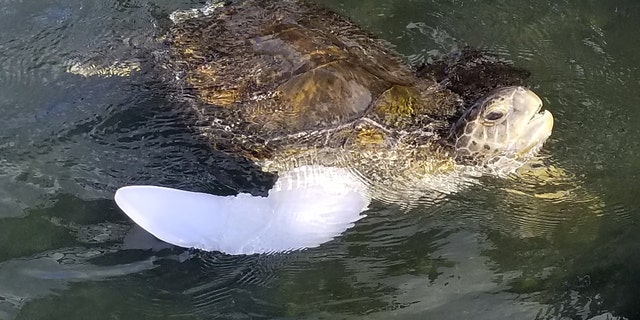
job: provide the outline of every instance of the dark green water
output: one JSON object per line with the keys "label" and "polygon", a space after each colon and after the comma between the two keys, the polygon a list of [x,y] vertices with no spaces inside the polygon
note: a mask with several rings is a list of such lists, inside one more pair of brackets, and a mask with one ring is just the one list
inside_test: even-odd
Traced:
{"label": "dark green water", "polygon": [[243,170],[214,154],[194,136],[148,74],[138,74],[130,78],[83,78],[63,72],[68,62],[85,56],[88,51],[101,56],[116,55],[120,43],[134,48],[161,28],[172,10],[198,5],[193,1],[93,1],[63,0],[43,2],[7,0],[0,2],[0,282],[0,319],[247,319],[251,318],[546,319],[640,319],[640,277],[636,271],[640,266],[640,142],[639,54],[640,4],[635,0],[606,1],[444,1],[322,0],[388,40],[413,61],[423,61],[468,45],[482,48],[533,72],[530,84],[557,118],[555,130],[544,152],[552,169],[548,178],[484,179],[482,185],[452,196],[439,206],[417,208],[406,214],[379,206],[339,239],[315,249],[287,255],[234,257],[213,253],[194,252],[162,244],[137,228],[117,209],[111,199],[115,189],[126,184],[149,183],[222,194],[253,187]]}

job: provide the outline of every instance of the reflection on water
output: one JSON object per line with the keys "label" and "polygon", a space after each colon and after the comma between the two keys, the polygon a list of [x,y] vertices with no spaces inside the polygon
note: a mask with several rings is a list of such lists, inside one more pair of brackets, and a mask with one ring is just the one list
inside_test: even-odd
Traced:
{"label": "reflection on water", "polygon": [[219,194],[241,191],[263,192],[270,178],[255,174],[255,167],[211,151],[189,128],[189,113],[167,100],[152,76],[143,72],[128,78],[84,78],[63,72],[72,63],[94,58],[108,60],[123,56],[144,62],[147,43],[164,24],[171,10],[193,6],[193,1],[60,1],[46,2],[5,1],[0,8],[0,230],[0,319],[229,318],[328,317],[476,319],[639,318],[637,292],[638,238],[638,155],[640,151],[636,86],[640,78],[637,37],[639,6],[635,1],[550,1],[533,5],[525,1],[458,1],[322,0],[397,45],[398,51],[419,62],[467,45],[483,48],[532,72],[531,85],[556,117],[556,126],[542,160],[508,179],[484,178],[481,183],[429,206],[418,206],[405,213],[394,207],[378,204],[355,227],[336,240],[313,250],[284,255],[235,257],[179,249],[159,242],[130,223],[111,200],[114,189],[127,183],[150,183]]}

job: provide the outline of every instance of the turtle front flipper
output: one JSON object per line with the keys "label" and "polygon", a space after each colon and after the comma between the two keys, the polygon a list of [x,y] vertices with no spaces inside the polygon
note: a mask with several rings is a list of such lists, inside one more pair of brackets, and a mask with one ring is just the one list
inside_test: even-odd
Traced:
{"label": "turtle front flipper", "polygon": [[[159,36],[162,31],[159,27],[163,22],[161,16],[155,13],[157,10],[152,3],[144,2],[130,12],[120,13],[103,13],[104,17],[111,17],[116,21],[112,24],[99,22],[89,28],[96,28],[89,39],[84,43],[79,44],[70,53],[63,55],[64,59],[61,63],[65,72],[84,77],[128,77],[149,68],[155,64],[155,59],[161,55],[162,44]],[[123,20],[118,20],[112,17],[118,17]]]}
{"label": "turtle front flipper", "polygon": [[174,245],[211,251],[218,251],[230,254],[253,254],[283,252],[315,247],[340,235],[362,217],[370,201],[367,187],[346,169],[317,166],[302,166],[282,174],[266,198],[243,193],[235,196],[218,196],[152,186],[135,186],[123,187],[116,192],[115,200],[119,207],[140,226],[158,238]]}
{"label": "turtle front flipper", "polygon": [[109,40],[108,43],[103,42],[88,45],[89,50],[75,53],[72,58],[65,62],[66,72],[85,77],[128,77],[141,71],[146,68],[150,68],[155,61],[156,52],[160,51],[160,43],[156,35],[158,31],[154,28],[146,31],[140,31],[141,35],[120,34]]}
{"label": "turtle front flipper", "polygon": [[[500,202],[509,208],[508,229],[515,232],[518,237],[539,237],[549,235],[559,228],[580,229],[580,233],[574,235],[586,241],[597,234],[598,221],[605,206],[604,200],[592,190],[588,188],[583,180],[574,173],[556,164],[552,163],[552,159],[536,159],[526,164],[509,177],[501,189],[504,193],[500,198],[504,200]],[[565,210],[557,210],[557,206],[565,207]],[[585,232],[590,227],[595,229]]]}
{"label": "turtle front flipper", "polygon": [[133,73],[141,70],[141,63],[137,61],[117,61],[102,65],[91,62],[81,63],[72,63],[68,66],[66,71],[69,73],[86,77],[98,76],[105,77],[115,76],[122,77],[127,77],[132,75]]}

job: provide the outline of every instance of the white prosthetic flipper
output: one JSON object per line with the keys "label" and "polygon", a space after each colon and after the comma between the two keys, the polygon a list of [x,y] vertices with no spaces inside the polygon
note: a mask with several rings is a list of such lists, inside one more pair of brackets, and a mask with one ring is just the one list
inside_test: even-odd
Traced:
{"label": "white prosthetic flipper", "polygon": [[364,183],[346,169],[320,166],[303,166],[281,174],[266,198],[247,194],[239,194],[235,196],[220,196],[153,186],[129,186],[121,188],[115,194],[115,202],[133,221],[158,238],[174,245],[211,251],[218,251],[230,254],[250,254],[283,252],[315,247],[330,240],[344,232],[362,217],[370,202],[368,190]]}

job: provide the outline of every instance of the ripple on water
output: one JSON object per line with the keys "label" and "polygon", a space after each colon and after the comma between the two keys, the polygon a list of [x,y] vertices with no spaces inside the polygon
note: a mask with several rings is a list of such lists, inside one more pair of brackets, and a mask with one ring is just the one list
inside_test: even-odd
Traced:
{"label": "ripple on water", "polygon": [[[424,216],[417,214],[399,214],[394,210],[373,212],[346,235],[319,248],[294,253],[270,255],[231,256],[218,253],[195,252],[191,259],[178,265],[167,265],[163,267],[161,285],[152,285],[167,292],[166,298],[180,296],[186,300],[180,302],[189,306],[190,313],[197,316],[222,317],[251,314],[258,317],[266,317],[290,312],[308,314],[320,310],[343,310],[352,305],[368,304],[378,298],[369,297],[366,292],[384,296],[390,289],[383,288],[374,280],[385,274],[397,274],[409,269],[418,274],[424,272],[432,275],[443,262],[428,255],[439,247],[428,243],[445,237],[438,231],[424,230]],[[165,303],[164,297],[156,297],[154,301],[131,305],[137,309],[143,308],[145,313],[153,314],[153,305]],[[383,300],[373,303],[378,308],[383,308],[389,303]],[[310,310],[299,310],[308,302],[316,303]],[[336,296],[328,296],[332,291]]]}
{"label": "ripple on water", "polygon": [[[215,253],[202,253],[197,255],[199,270],[195,271],[198,275],[197,280],[184,289],[183,293],[188,296],[193,306],[193,313],[197,315],[220,315],[230,312],[237,312],[247,305],[251,305],[254,310],[275,308],[259,298],[260,293],[268,289],[286,269],[296,268],[296,257],[301,253],[295,253],[291,256],[287,255],[266,255],[232,256]],[[233,305],[238,305],[234,309]]]}
{"label": "ripple on water", "polygon": [[481,192],[474,192],[467,195],[472,198],[468,203],[461,203],[467,207],[465,214],[478,222],[486,228],[525,238],[532,237],[545,237],[553,235],[560,229],[573,233],[579,230],[589,229],[589,236],[593,236],[599,220],[605,210],[606,204],[596,190],[592,190],[582,177],[564,169],[547,158],[544,163],[534,163],[521,168],[517,173],[504,180],[483,181],[486,185]]}

